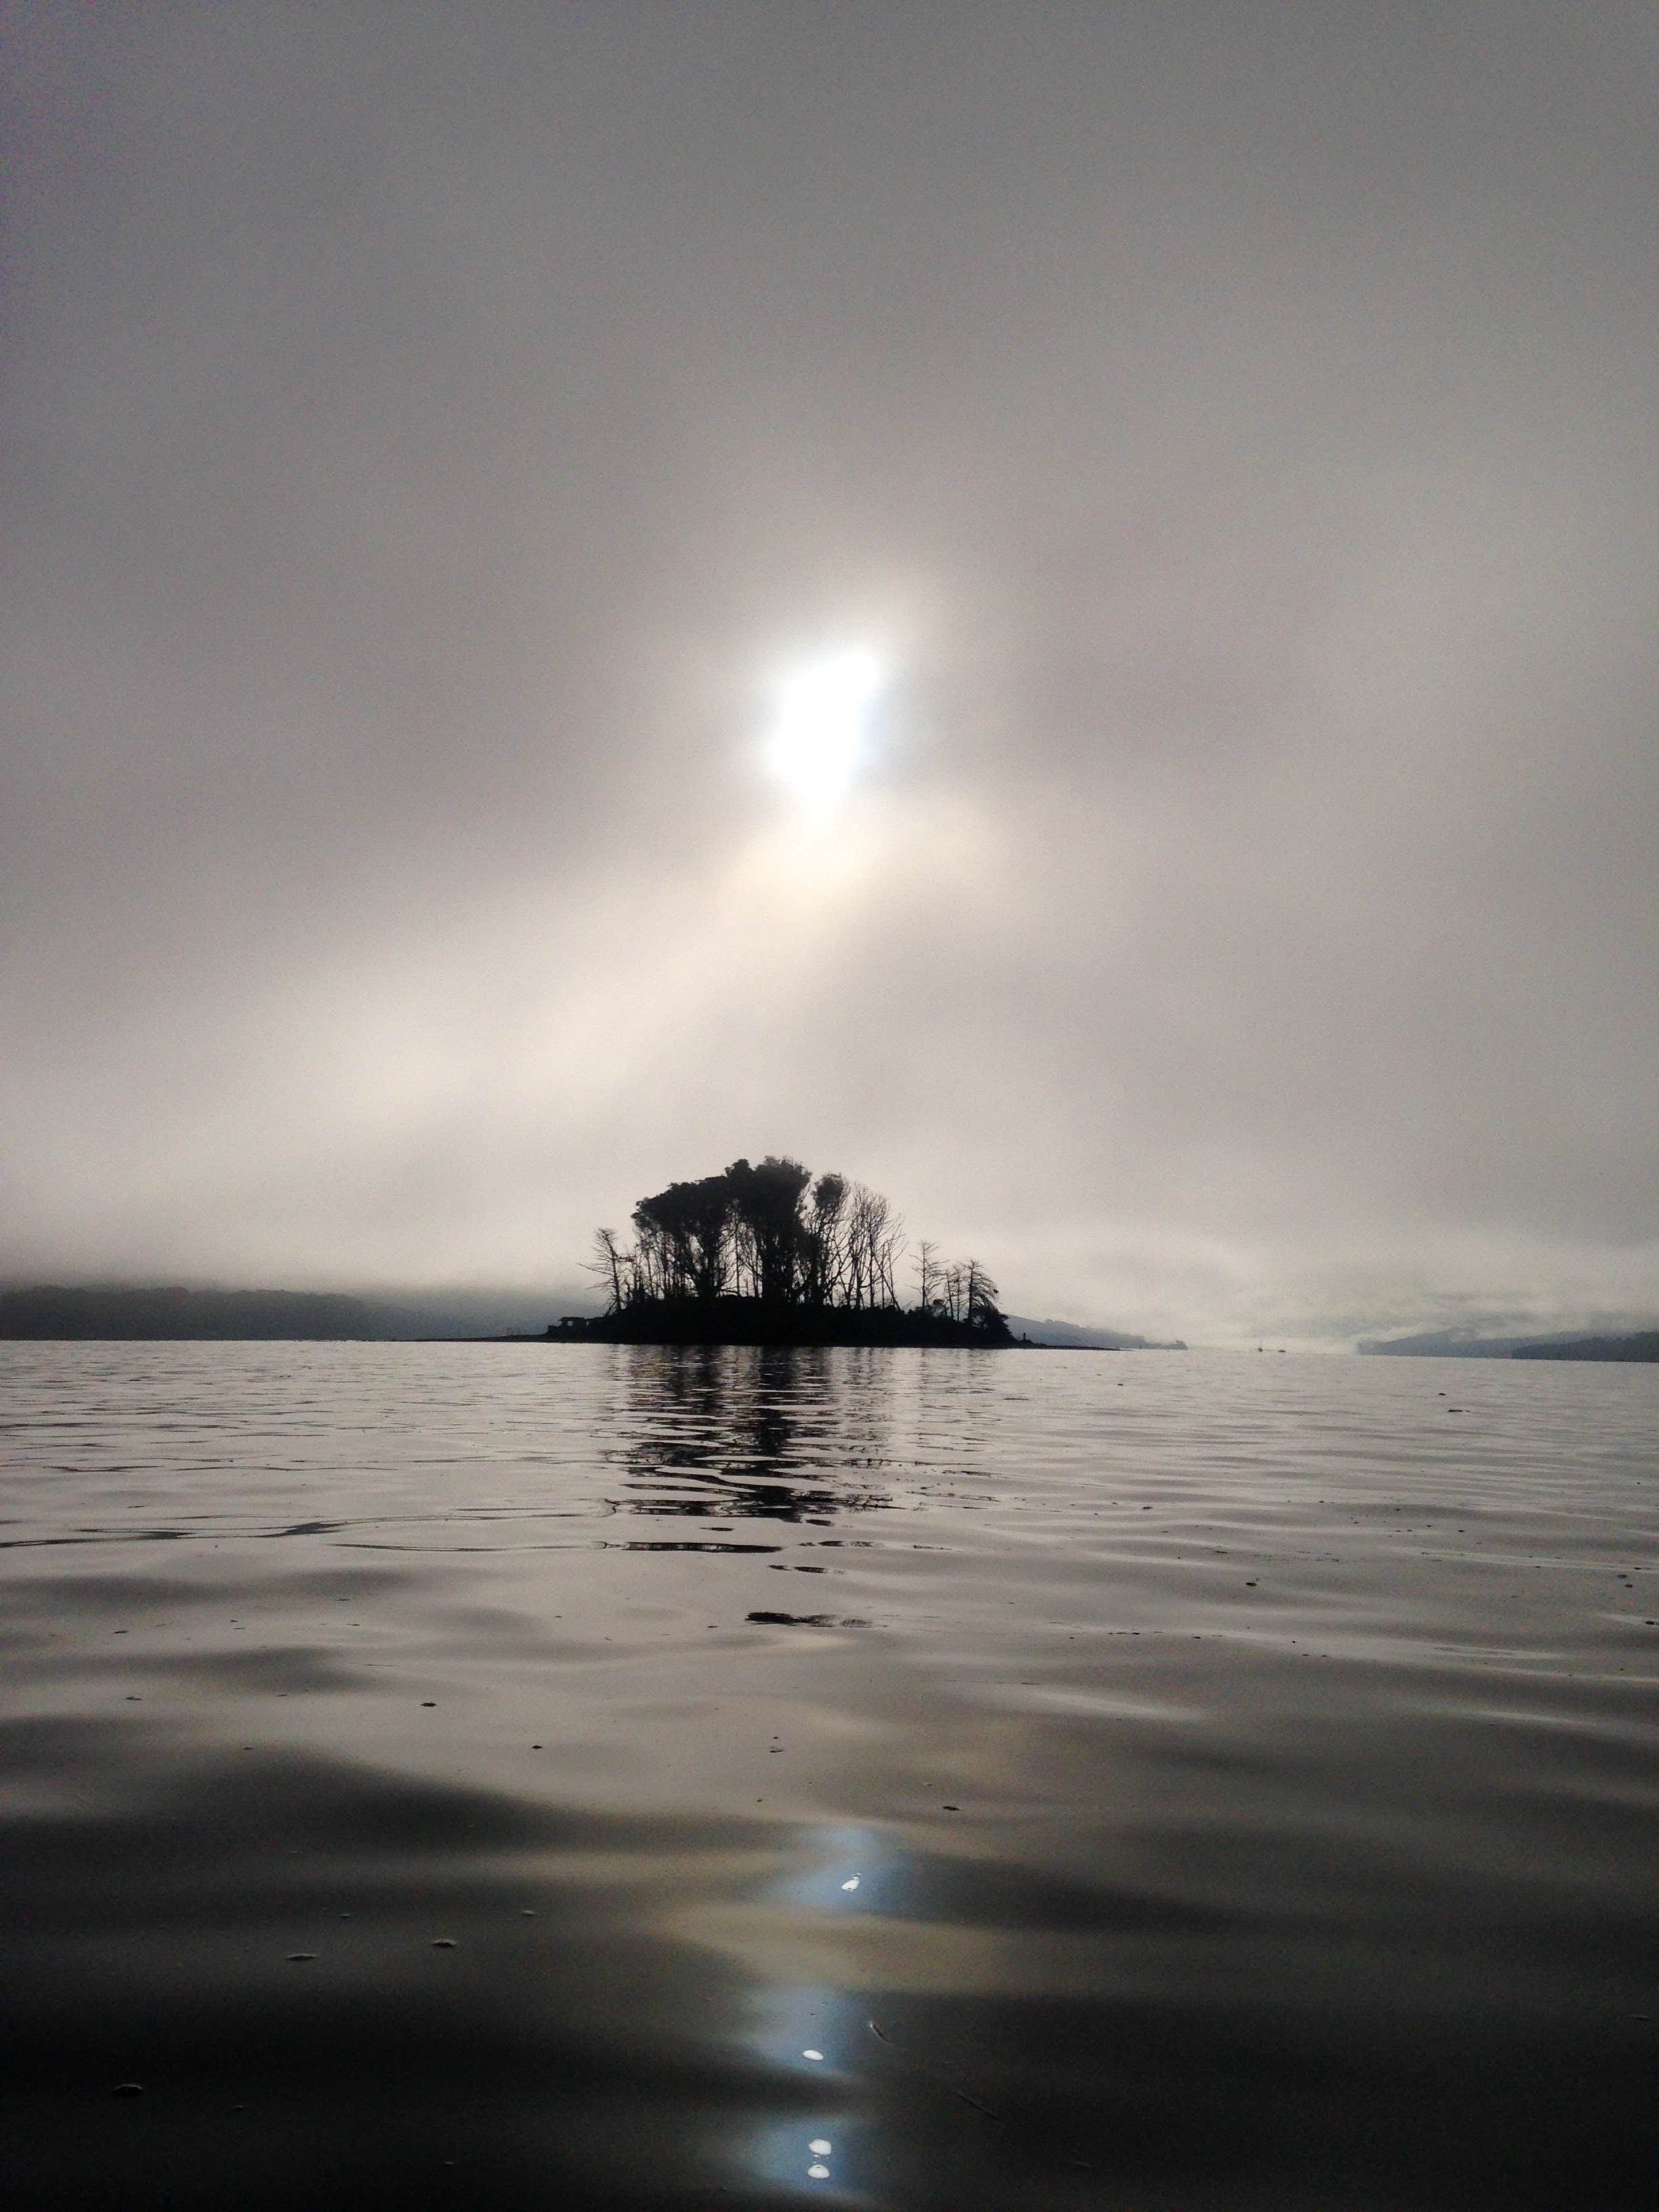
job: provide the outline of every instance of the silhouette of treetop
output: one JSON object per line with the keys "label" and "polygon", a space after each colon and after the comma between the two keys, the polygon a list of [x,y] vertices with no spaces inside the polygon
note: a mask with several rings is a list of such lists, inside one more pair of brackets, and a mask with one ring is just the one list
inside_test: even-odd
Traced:
{"label": "silhouette of treetop", "polygon": [[885,1198],[836,1172],[817,1176],[794,1158],[769,1154],[757,1164],[740,1158],[720,1173],[670,1185],[639,1200],[631,1212],[635,1242],[627,1245],[609,1228],[597,1231],[592,1268],[608,1289],[607,1313],[597,1322],[562,1324],[559,1333],[641,1340],[1006,1343],[1012,1340],[996,1304],[997,1286],[976,1260],[941,1266],[930,1242],[917,1248],[918,1299],[908,1308],[900,1302],[896,1270],[906,1247],[902,1218]]}

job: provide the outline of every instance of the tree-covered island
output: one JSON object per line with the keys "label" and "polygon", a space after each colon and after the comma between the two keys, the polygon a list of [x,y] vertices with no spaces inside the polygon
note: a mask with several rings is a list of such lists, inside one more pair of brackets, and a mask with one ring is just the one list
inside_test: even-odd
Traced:
{"label": "tree-covered island", "polygon": [[836,1173],[817,1176],[793,1159],[769,1155],[755,1166],[745,1158],[696,1182],[678,1182],[638,1202],[631,1216],[635,1241],[628,1246],[609,1228],[597,1231],[591,1267],[608,1293],[607,1310],[597,1318],[568,1317],[550,1328],[548,1336],[621,1342],[1001,1346],[1014,1341],[995,1302],[998,1287],[975,1260],[942,1264],[934,1243],[920,1241],[909,1262],[917,1296],[909,1306],[901,1303],[897,1272],[908,1249],[901,1218],[884,1197]]}

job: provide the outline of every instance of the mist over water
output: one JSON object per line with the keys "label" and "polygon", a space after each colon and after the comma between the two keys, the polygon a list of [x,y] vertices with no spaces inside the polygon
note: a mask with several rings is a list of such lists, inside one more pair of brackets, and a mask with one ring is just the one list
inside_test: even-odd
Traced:
{"label": "mist over water", "polygon": [[0,1798],[9,2066],[3,2118],[15,2202],[32,2208],[260,2208],[380,2198],[414,2206],[1102,2207],[1237,2212],[1648,2206],[1659,2145],[1650,2091],[1659,2039],[1657,1370],[1596,1365],[1143,1354],[690,1351],[614,1346],[130,1343],[0,1345]]}

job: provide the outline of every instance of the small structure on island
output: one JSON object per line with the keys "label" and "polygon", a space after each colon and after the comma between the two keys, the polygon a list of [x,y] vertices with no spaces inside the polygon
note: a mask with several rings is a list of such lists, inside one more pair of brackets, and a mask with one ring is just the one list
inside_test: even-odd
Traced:
{"label": "small structure on island", "polygon": [[609,1229],[597,1231],[590,1267],[606,1287],[607,1310],[597,1318],[565,1316],[547,1328],[548,1340],[654,1343],[1006,1346],[1015,1341],[996,1303],[997,1285],[976,1260],[942,1264],[932,1243],[920,1243],[912,1266],[918,1297],[908,1306],[899,1297],[898,1267],[907,1249],[901,1218],[884,1198],[836,1172],[816,1176],[798,1161],[773,1154],[755,1165],[741,1158],[719,1174],[677,1183],[640,1200],[632,1212],[635,1242],[626,1245]]}

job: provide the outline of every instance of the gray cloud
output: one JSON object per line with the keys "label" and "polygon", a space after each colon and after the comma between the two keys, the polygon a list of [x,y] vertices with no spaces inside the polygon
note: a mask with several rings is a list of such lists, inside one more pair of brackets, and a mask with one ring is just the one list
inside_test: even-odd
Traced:
{"label": "gray cloud", "polygon": [[[983,1252],[1016,1306],[1208,1335],[1337,1334],[1487,1307],[1545,1324],[1659,1305],[1654,1158],[1655,787],[1655,22],[1646,10],[746,7],[684,8],[32,8],[9,29],[8,787],[0,842],[5,1268],[331,1282],[568,1279],[590,1228],[668,1176],[778,1146],[886,1188],[916,1225]],[[756,763],[766,676],[799,652],[868,638],[895,672],[878,760],[833,837],[806,840]]]}

